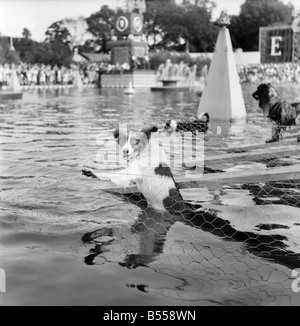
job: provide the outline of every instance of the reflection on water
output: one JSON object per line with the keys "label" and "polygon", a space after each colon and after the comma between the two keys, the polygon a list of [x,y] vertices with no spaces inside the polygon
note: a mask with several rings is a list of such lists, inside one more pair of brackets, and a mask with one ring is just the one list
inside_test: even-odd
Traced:
{"label": "reflection on water", "polygon": [[[79,92],[67,90],[39,91],[24,95],[23,100],[0,103],[1,140],[0,205],[0,267],[6,270],[8,281],[6,294],[0,297],[0,304],[41,304],[140,305],[185,305],[202,304],[206,305],[267,304],[300,304],[299,297],[291,289],[293,269],[299,268],[299,182],[294,182],[236,186],[217,189],[196,189],[182,191],[186,200],[202,207],[198,213],[172,216],[164,215],[145,207],[145,201],[111,195],[101,190],[111,184],[80,175],[82,167],[93,167],[104,170],[120,168],[114,161],[101,161],[104,140],[108,139],[119,122],[138,125],[156,124],[162,127],[165,121],[170,119],[183,120],[192,119],[198,109],[199,97],[193,93],[161,94],[139,89],[134,96],[128,97],[120,90],[109,89],[101,90],[90,89]],[[271,133],[270,125],[257,109],[257,103],[251,99],[252,88],[248,86],[244,90],[248,115],[248,123],[227,125],[212,122],[205,141],[206,154],[222,153],[228,147],[262,143]],[[284,161],[242,163],[239,167],[229,165],[227,169],[267,168],[275,164],[284,165]],[[181,166],[174,166],[175,176],[181,175],[185,172]],[[217,172],[212,168],[206,167],[206,173]]]}

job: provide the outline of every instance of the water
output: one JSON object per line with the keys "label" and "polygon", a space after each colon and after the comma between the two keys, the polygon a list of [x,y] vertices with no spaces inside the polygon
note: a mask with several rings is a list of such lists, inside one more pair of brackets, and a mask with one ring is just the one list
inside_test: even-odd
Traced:
{"label": "water", "polygon": [[[193,201],[212,211],[222,221],[227,220],[237,230],[247,235],[241,242],[235,235],[228,237],[228,229],[223,223],[218,231],[212,222],[204,223],[181,216],[164,216],[146,207],[142,201],[106,193],[101,189],[112,185],[81,175],[82,168],[113,169],[120,167],[113,162],[102,162],[103,140],[108,138],[118,123],[155,124],[162,126],[167,119],[186,120],[196,115],[199,99],[196,93],[152,93],[148,90],[139,90],[131,97],[116,89],[87,89],[80,91],[67,90],[42,90],[25,93],[23,99],[0,104],[1,142],[0,202],[0,268],[5,269],[7,280],[6,293],[0,293],[1,305],[202,305],[247,305],[300,304],[299,294],[292,292],[293,277],[292,270],[300,267],[299,254],[299,213],[300,191],[298,182],[250,186],[244,185],[210,189],[184,190],[183,195],[186,200]],[[254,86],[244,86],[244,92],[248,115],[247,124],[223,125],[212,123],[205,142],[208,154],[222,153],[226,147],[261,143],[271,135],[270,124],[257,109],[257,104],[250,96]],[[267,169],[271,162],[245,162],[238,167],[228,164],[227,168],[244,169],[255,166]],[[284,89],[292,101],[297,95],[297,89]],[[177,177],[186,172],[176,165],[174,172]],[[284,164],[279,160],[274,164]]]}

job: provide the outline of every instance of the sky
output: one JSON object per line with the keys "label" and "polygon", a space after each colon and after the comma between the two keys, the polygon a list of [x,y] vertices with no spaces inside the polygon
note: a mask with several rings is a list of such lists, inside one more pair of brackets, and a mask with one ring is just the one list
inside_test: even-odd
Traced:
{"label": "sky", "polygon": [[[21,37],[23,28],[26,27],[31,31],[32,39],[39,41],[43,41],[45,37],[44,34],[48,27],[54,22],[67,18],[76,18],[80,16],[88,17],[93,13],[99,10],[101,6],[106,4],[115,9],[118,1],[122,3],[122,0],[0,0],[0,31],[1,35],[16,37]],[[213,0],[218,5],[214,13],[214,18],[216,18],[222,9],[226,9],[231,15],[239,13],[240,5],[246,0]],[[300,8],[300,0],[281,0],[286,3],[291,2],[296,8]]]}

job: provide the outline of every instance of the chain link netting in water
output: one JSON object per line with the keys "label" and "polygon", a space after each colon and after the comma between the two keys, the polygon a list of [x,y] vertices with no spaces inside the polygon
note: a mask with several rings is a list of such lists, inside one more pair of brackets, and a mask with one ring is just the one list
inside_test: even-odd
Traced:
{"label": "chain link netting in water", "polygon": [[[296,168],[299,163],[299,151],[296,144],[289,140],[279,145],[259,148],[254,146],[243,149],[214,149],[206,157],[202,152],[196,160],[204,156],[204,165],[193,167],[171,162],[174,178],[180,180],[179,185],[185,208],[182,212],[160,212],[148,206],[146,200],[134,185],[124,189],[110,189],[110,196],[120,198],[125,205],[121,208],[122,220],[115,221],[104,216],[99,228],[85,234],[81,239],[89,249],[84,262],[89,265],[101,265],[107,263],[117,263],[127,269],[145,268],[150,269],[160,278],[147,279],[127,286],[149,293],[155,293],[169,298],[206,303],[242,305],[300,305],[299,287],[300,283],[297,278],[300,274],[300,210],[300,182],[297,178],[297,173],[288,174],[287,168]],[[169,150],[161,144],[172,158],[182,142],[182,135],[174,135]],[[107,181],[103,186],[103,195],[113,185]],[[112,168],[112,162],[106,157],[106,167]],[[105,167],[98,156],[97,166]],[[237,156],[248,151],[249,155]],[[191,185],[195,178],[198,185]],[[253,178],[259,182],[247,182]],[[157,182],[157,192],[161,185]],[[192,157],[195,161],[195,155],[191,152]]]}

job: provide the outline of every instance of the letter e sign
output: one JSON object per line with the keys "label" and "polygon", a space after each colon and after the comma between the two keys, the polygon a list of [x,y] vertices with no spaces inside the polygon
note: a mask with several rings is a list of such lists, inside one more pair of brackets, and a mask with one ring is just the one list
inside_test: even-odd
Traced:
{"label": "letter e sign", "polygon": [[281,56],[282,54],[282,50],[281,52],[280,47],[282,40],[282,36],[273,36],[275,37],[271,37],[271,56]]}

